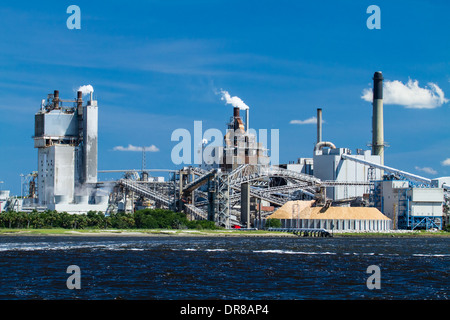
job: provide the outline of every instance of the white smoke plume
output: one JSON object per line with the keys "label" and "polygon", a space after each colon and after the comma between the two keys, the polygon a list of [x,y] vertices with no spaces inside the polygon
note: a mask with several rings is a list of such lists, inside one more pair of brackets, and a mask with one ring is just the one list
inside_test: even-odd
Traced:
{"label": "white smoke plume", "polygon": [[130,144],[126,147],[120,146],[116,146],[112,149],[115,151],[126,151],[137,152],[141,152],[145,149],[146,152],[157,152],[160,150],[154,145],[149,146],[145,147],[139,146],[134,146]]}
{"label": "white smoke plume", "polygon": [[231,104],[233,107],[237,107],[241,110],[245,110],[249,109],[249,106],[244,103],[239,97],[235,96],[231,97],[231,96],[228,92],[228,91],[221,90],[221,92],[220,92],[222,95],[221,100],[225,100],[227,104]]}
{"label": "white smoke plume", "polygon": [[86,95],[91,94],[89,93],[94,92],[93,86],[91,85],[82,85],[84,86],[80,86],[77,90],[77,92],[80,91],[82,92],[83,96]]}
{"label": "white smoke plume", "polygon": [[[448,102],[449,100],[445,98],[443,90],[440,87],[433,83],[428,83],[428,87],[420,88],[417,80],[410,80],[405,84],[397,80],[384,82],[383,91],[383,100],[384,104],[401,105],[407,108],[424,109],[431,109],[439,107],[443,104]],[[366,101],[372,102],[373,98],[372,89],[364,89],[363,94],[361,98]]]}

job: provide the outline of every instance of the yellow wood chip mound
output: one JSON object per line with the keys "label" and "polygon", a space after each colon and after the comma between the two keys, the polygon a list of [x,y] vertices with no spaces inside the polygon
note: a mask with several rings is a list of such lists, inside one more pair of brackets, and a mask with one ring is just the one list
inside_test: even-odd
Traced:
{"label": "yellow wood chip mound", "polygon": [[315,200],[307,201],[302,201],[298,200],[300,201],[289,201],[286,203],[267,218],[286,219],[292,219],[293,217],[298,218],[298,214],[305,210],[305,209],[309,209],[314,204]]}
{"label": "yellow wood chip mound", "polygon": [[390,220],[376,208],[370,207],[330,207],[322,212],[323,207],[312,207],[314,200],[310,201],[289,201],[267,218],[286,219],[356,219],[385,220]]}

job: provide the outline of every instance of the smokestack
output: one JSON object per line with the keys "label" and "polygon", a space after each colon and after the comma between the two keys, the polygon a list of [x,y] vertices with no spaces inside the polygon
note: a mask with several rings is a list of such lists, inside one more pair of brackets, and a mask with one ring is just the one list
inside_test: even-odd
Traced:
{"label": "smokestack", "polygon": [[81,91],[77,91],[77,109],[79,125],[79,134],[80,140],[82,137],[82,125],[83,127],[82,120],[82,116],[83,112],[82,105],[82,100],[83,92]]}
{"label": "smokestack", "polygon": [[248,134],[249,130],[249,108],[247,108],[246,111],[246,131]]}
{"label": "smokestack", "polygon": [[235,118],[239,118],[240,116],[240,111],[239,107],[234,107],[233,117]]}
{"label": "smokestack", "polygon": [[321,142],[322,140],[322,110],[323,109],[319,108],[317,110],[317,143]]}
{"label": "smokestack", "polygon": [[53,104],[53,108],[55,109],[59,107],[59,92],[58,90],[54,90]]}
{"label": "smokestack", "polygon": [[78,91],[77,94],[77,106],[80,107],[81,107],[82,103],[82,91]]}
{"label": "smokestack", "polygon": [[374,73],[373,82],[373,106],[372,129],[372,155],[380,155],[380,161],[381,165],[384,165],[384,139],[383,116],[383,79],[382,72],[378,71]]}

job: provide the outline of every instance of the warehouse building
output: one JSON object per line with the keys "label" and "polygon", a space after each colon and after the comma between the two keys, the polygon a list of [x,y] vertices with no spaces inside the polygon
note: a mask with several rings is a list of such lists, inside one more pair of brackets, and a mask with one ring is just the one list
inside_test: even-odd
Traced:
{"label": "warehouse building", "polygon": [[392,229],[392,220],[381,213],[378,209],[371,207],[329,207],[315,206],[315,200],[310,201],[290,201],[281,207],[266,219],[256,220],[255,225],[259,228],[264,228],[268,219],[278,219],[281,223],[281,228],[287,228],[322,229],[338,231],[361,232],[367,231],[376,232],[388,231]]}

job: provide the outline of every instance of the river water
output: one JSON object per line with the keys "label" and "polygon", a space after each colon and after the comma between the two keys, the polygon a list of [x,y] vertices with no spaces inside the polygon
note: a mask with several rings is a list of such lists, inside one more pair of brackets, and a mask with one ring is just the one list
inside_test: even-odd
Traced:
{"label": "river water", "polygon": [[[160,237],[54,236],[0,236],[0,300],[61,299],[83,299],[96,300],[129,299],[199,300],[203,299],[280,300],[327,299],[337,300],[376,299],[387,299],[448,300],[450,293],[449,273],[450,253],[450,238],[326,238],[186,237],[164,236]],[[77,280],[81,289],[67,289],[67,279],[73,275],[66,270],[71,264],[80,267]],[[366,272],[369,266],[375,266],[379,269],[378,277],[369,281],[380,284],[379,289],[368,289],[367,280],[374,274]]]}

